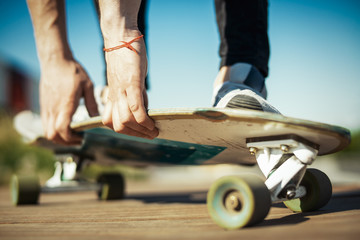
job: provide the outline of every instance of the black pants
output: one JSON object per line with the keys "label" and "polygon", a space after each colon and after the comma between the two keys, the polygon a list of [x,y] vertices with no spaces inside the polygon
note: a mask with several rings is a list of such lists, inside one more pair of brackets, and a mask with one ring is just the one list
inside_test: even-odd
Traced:
{"label": "black pants", "polygon": [[219,53],[221,58],[221,66],[228,66],[238,62],[243,62],[253,64],[261,73],[265,78],[268,74],[269,46],[267,30],[268,26],[268,5],[267,0],[215,0],[216,17],[221,40]]}
{"label": "black pants", "polygon": [[[267,0],[215,0],[216,19],[220,36],[220,45],[219,52],[221,59],[220,67],[233,65],[238,62],[248,63],[254,65],[261,73],[265,78],[268,74],[269,46],[267,30],[268,26],[268,4]],[[142,0],[138,15],[138,26],[140,31],[146,36],[146,23],[145,19],[147,0]]]}

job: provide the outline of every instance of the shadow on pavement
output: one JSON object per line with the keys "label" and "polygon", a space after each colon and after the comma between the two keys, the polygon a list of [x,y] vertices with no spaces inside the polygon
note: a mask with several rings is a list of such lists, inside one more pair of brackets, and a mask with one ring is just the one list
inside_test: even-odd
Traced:
{"label": "shadow on pavement", "polygon": [[139,194],[127,196],[126,199],[130,199],[142,201],[144,203],[153,203],[170,204],[174,203],[189,204],[206,204],[206,197],[207,193],[205,192],[193,192],[189,193],[165,193],[157,194],[145,195]]}
{"label": "shadow on pavement", "polygon": [[[292,213],[289,209],[289,214],[280,218],[272,219],[267,219],[252,227],[266,227],[284,225],[294,225],[302,223],[308,221],[312,216],[323,215],[360,209],[360,191],[359,190],[353,191],[339,193],[335,193],[332,197],[330,201],[326,206],[321,209],[317,211],[305,213]],[[194,192],[192,193],[180,193],[149,195],[138,195],[128,196],[127,200],[128,199],[138,200],[144,203],[153,203],[170,204],[174,203],[191,204],[206,204],[206,192]],[[287,208],[281,203],[275,204],[271,207],[280,208]]]}
{"label": "shadow on pavement", "polygon": [[[317,211],[304,213],[296,213],[292,214],[289,210],[289,215],[277,219],[273,219],[265,220],[259,224],[253,227],[266,227],[278,225],[293,225],[301,223],[309,220],[313,216],[324,215],[347,211],[356,210],[360,209],[360,191],[358,190],[356,191],[352,191],[340,193],[335,193],[332,197],[328,204],[321,209]],[[287,208],[283,204],[276,204],[272,207]]]}

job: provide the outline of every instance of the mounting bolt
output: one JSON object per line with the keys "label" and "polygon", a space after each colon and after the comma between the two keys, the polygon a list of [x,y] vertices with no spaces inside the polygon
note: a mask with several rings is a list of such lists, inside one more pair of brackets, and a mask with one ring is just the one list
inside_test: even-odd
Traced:
{"label": "mounting bolt", "polygon": [[279,196],[281,198],[286,198],[287,200],[291,200],[295,198],[296,196],[296,186],[294,184],[290,184],[286,186],[285,187],[280,193]]}
{"label": "mounting bolt", "polygon": [[296,195],[296,187],[294,186],[290,186],[292,187],[288,187],[286,190],[286,198],[289,200],[294,199]]}
{"label": "mounting bolt", "polygon": [[257,148],[253,147],[251,147],[250,146],[249,151],[251,155],[255,155],[257,151]]}
{"label": "mounting bolt", "polygon": [[289,146],[287,145],[280,145],[280,149],[284,152],[285,152],[285,153],[289,151]]}

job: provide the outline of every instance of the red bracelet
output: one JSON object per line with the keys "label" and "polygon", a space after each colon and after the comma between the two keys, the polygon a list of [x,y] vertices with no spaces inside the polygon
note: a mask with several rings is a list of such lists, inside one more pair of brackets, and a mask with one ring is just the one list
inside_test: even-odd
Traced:
{"label": "red bracelet", "polygon": [[130,45],[134,42],[139,39],[143,37],[145,35],[140,35],[142,36],[139,36],[128,42],[122,41],[120,41],[124,44],[110,48],[106,48],[102,49],[106,52],[109,52],[125,47],[131,50],[137,54],[139,53]]}

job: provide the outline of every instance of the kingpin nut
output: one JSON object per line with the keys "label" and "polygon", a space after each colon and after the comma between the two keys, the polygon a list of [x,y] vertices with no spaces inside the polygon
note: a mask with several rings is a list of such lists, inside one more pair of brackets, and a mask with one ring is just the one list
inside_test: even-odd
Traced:
{"label": "kingpin nut", "polygon": [[250,146],[249,151],[251,155],[255,155],[257,151],[257,148],[253,147],[251,147]]}

